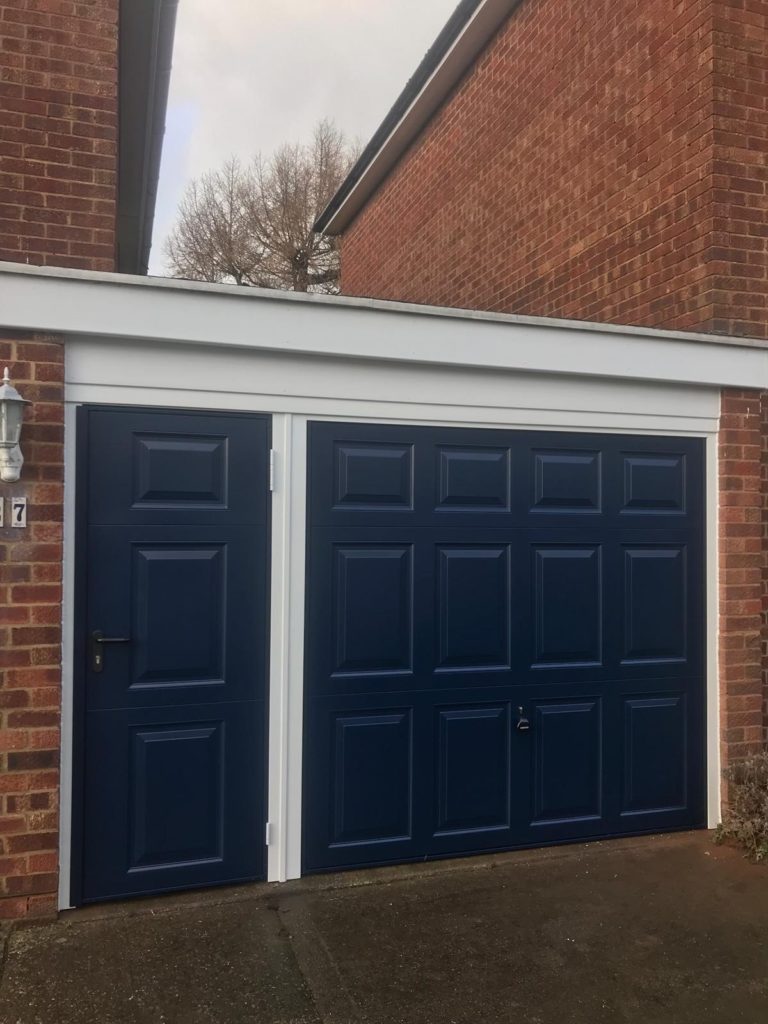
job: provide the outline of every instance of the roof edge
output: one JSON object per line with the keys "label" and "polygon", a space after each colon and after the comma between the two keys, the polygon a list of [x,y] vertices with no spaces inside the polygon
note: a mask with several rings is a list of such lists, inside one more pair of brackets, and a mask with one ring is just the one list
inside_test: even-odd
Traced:
{"label": "roof edge", "polygon": [[146,274],[148,269],[168,102],[178,0],[132,0],[120,4],[119,149],[117,240],[117,270],[123,273]]}
{"label": "roof edge", "polygon": [[347,177],[316,222],[314,230],[331,235],[340,235],[362,209],[430,119],[441,106],[498,30],[523,0],[462,0],[366,147]]}
{"label": "roof edge", "polygon": [[[213,299],[217,297],[241,304],[249,302],[301,306],[317,310],[346,309],[451,320],[462,320],[529,328],[533,330],[558,328],[572,331],[619,337],[630,337],[728,347],[768,350],[768,339],[610,323],[429,305],[364,297],[238,287],[232,284],[220,284],[172,278],[21,264],[0,261],[0,290],[7,278],[40,282],[46,279],[67,283],[106,287],[117,286],[124,292],[139,288],[146,296],[152,293]],[[23,328],[3,318],[3,306],[0,302],[0,327]],[[56,326],[49,324],[35,329],[57,331]]]}

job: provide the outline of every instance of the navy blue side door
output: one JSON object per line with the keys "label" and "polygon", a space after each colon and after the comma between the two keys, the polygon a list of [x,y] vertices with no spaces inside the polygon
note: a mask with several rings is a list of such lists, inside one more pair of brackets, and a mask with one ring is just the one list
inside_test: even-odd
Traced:
{"label": "navy blue side door", "polygon": [[304,866],[309,871],[697,826],[704,823],[704,448],[700,440],[324,423],[310,425],[307,652],[306,656]]}
{"label": "navy blue side door", "polygon": [[259,878],[264,875],[268,553],[269,519],[268,484],[269,420],[257,417],[92,408],[81,411],[81,453],[86,479],[81,478],[82,546],[82,605],[79,625],[83,713],[81,899],[87,901]]}

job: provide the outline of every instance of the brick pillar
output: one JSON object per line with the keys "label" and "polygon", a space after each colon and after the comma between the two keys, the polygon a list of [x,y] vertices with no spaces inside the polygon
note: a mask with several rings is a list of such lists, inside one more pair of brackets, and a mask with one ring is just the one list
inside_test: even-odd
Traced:
{"label": "brick pillar", "polygon": [[0,259],[15,262],[108,271],[115,267],[116,228],[118,29],[119,0],[0,0]]}
{"label": "brick pillar", "polygon": [[[0,919],[51,915],[57,907],[61,664],[61,596],[63,505],[63,413],[64,345],[51,338],[1,335],[0,340],[0,367],[9,365],[14,385],[34,404],[28,408],[21,443],[26,461],[18,484],[0,483],[0,496],[5,501],[5,526],[0,529]],[[24,530],[9,526],[9,498],[22,495],[28,498],[28,527]]]}
{"label": "brick pillar", "polygon": [[759,392],[726,390],[722,394],[719,448],[719,543],[720,547],[719,586],[720,606],[719,639],[720,646],[721,750],[725,766],[763,748],[763,665],[762,640],[764,557],[763,551],[762,444],[762,396]]}
{"label": "brick pillar", "polygon": [[714,101],[714,236],[708,259],[717,276],[714,281],[716,301],[713,329],[717,332],[763,338],[768,338],[768,224],[766,220],[766,191],[768,187],[768,132],[765,127],[768,104],[768,0],[717,0],[713,8],[715,51],[713,67]]}

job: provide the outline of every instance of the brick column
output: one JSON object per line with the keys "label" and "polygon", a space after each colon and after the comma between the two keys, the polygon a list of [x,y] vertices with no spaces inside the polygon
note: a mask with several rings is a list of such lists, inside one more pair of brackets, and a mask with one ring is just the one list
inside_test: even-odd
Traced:
{"label": "brick column", "polygon": [[[22,448],[26,461],[18,484],[0,483],[0,496],[5,502],[5,526],[0,529],[0,919],[51,915],[57,907],[61,664],[61,599],[63,504],[63,413],[64,345],[51,338],[0,335],[0,367],[9,365],[14,385],[31,402],[22,435]],[[9,498],[22,495],[28,498],[28,527],[23,530],[9,526]]]}
{"label": "brick column", "polygon": [[763,746],[763,665],[762,640],[764,556],[763,552],[762,443],[762,397],[759,392],[724,390],[722,396],[719,448],[719,591],[720,601],[719,642],[720,646],[721,750],[725,765],[759,751]]}
{"label": "brick column", "polygon": [[15,262],[108,271],[114,270],[116,239],[118,24],[119,0],[0,0],[0,243],[0,259]]}

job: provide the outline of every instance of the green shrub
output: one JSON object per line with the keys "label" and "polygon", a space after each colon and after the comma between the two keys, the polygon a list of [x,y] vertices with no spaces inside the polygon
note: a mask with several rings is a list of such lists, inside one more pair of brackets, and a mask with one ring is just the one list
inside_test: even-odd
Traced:
{"label": "green shrub", "polygon": [[719,843],[730,838],[744,847],[749,858],[757,862],[768,860],[768,751],[731,766],[725,770],[724,775],[728,783],[729,806],[724,815],[724,821],[718,828],[716,838]]}

